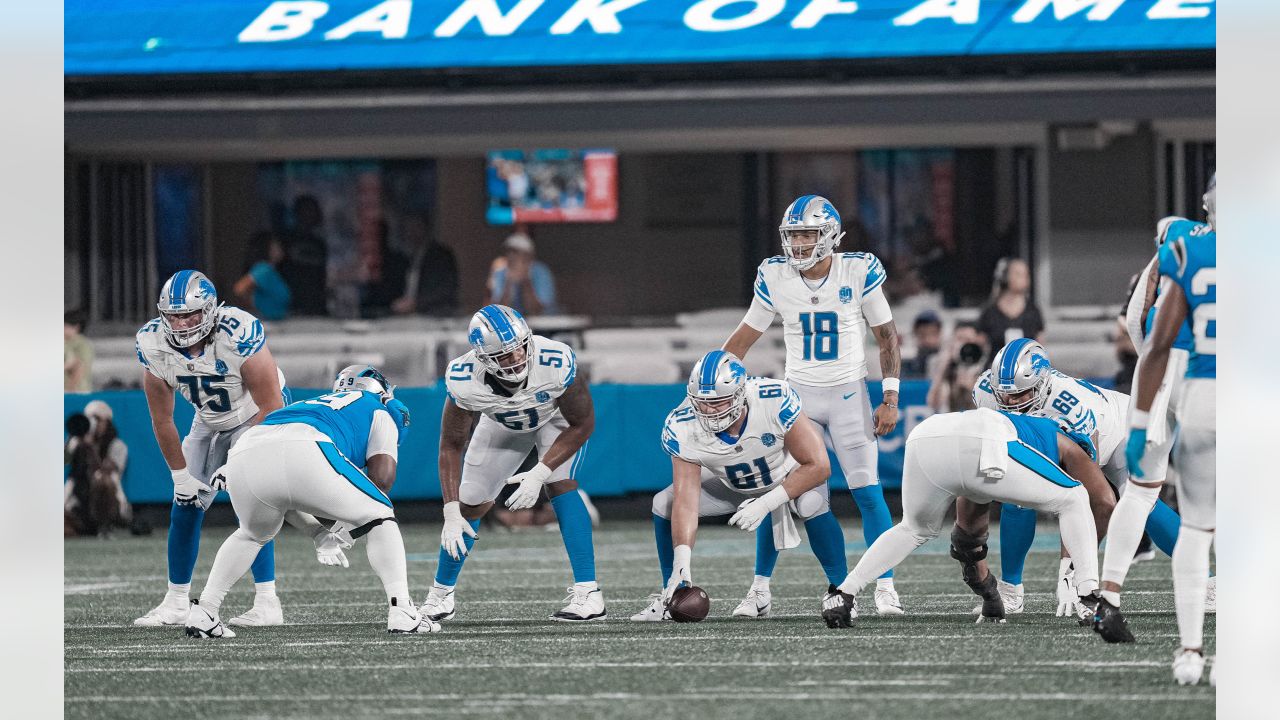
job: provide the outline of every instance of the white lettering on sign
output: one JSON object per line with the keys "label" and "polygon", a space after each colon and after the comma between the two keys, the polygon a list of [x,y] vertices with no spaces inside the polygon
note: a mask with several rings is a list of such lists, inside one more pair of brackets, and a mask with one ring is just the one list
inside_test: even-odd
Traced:
{"label": "white lettering on sign", "polygon": [[1212,10],[1207,6],[1215,4],[1215,0],[1158,0],[1155,4],[1147,13],[1148,19],[1191,19],[1206,18]]}
{"label": "white lettering on sign", "polygon": [[[785,7],[785,0],[701,0],[687,10],[683,18],[684,24],[693,30],[707,32],[723,32],[743,29],[755,26],[765,22],[778,15]],[[747,13],[728,18],[718,18],[715,13],[723,8],[740,4],[748,4],[752,6]]]}
{"label": "white lettering on sign", "polygon": [[622,32],[622,26],[617,18],[617,14],[642,3],[647,0],[579,0],[571,7],[550,27],[551,35],[562,35],[571,34],[585,23],[589,24],[594,32],[600,34],[616,34]]}
{"label": "white lettering on sign", "polygon": [[1123,4],[1125,0],[1029,0],[1011,17],[1014,23],[1029,23],[1038,18],[1048,7],[1052,6],[1055,19],[1061,21],[1086,9],[1091,8],[1085,17],[1091,21],[1105,21]]}
{"label": "white lettering on sign", "polygon": [[536,9],[542,5],[544,0],[520,0],[508,13],[503,13],[494,0],[464,0],[455,11],[438,26],[433,33],[435,37],[453,37],[474,19],[479,23],[484,34],[490,36],[508,36],[515,32],[520,26]]}
{"label": "white lettering on sign", "polygon": [[326,14],[329,9],[328,3],[312,0],[274,1],[238,35],[238,42],[276,42],[290,40],[301,37],[312,30],[315,21]]}
{"label": "white lettering on sign", "polygon": [[790,23],[791,27],[797,29],[809,29],[817,26],[820,21],[828,15],[847,14],[855,13],[858,9],[858,3],[850,0],[812,0]]}
{"label": "white lettering on sign", "polygon": [[412,10],[412,0],[386,0],[326,33],[325,40],[342,40],[356,33],[380,33],[384,39],[398,39],[406,37]]}
{"label": "white lettering on sign", "polygon": [[948,19],[957,24],[974,24],[978,21],[980,0],[926,0],[914,8],[894,18],[893,22],[894,26],[913,26],[926,19]]}

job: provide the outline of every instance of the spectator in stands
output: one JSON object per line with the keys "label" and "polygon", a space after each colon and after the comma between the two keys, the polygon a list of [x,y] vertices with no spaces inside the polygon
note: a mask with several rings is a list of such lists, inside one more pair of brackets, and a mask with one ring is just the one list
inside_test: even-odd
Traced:
{"label": "spectator in stands", "polygon": [[950,341],[945,363],[938,363],[927,396],[927,405],[936,412],[953,412],[975,408],[972,396],[973,387],[987,366],[989,356],[986,352],[987,340],[973,322],[962,322],[957,324]]}
{"label": "spectator in stands", "polygon": [[403,269],[408,265],[409,259],[389,245],[389,228],[386,220],[378,220],[373,223],[373,234],[361,243],[359,272],[361,316],[368,318],[384,317],[391,313],[393,303],[404,295],[406,278]]}
{"label": "spectator in stands", "polygon": [[288,316],[291,302],[291,291],[280,270],[286,256],[284,245],[272,231],[264,231],[256,234],[250,241],[250,262],[246,273],[235,283],[233,290],[238,302],[264,320],[281,320]]}
{"label": "spectator in stands", "polygon": [[64,392],[88,392],[92,390],[92,368],[94,352],[90,341],[82,334],[86,325],[84,312],[77,310],[64,313]]}
{"label": "spectator in stands", "polygon": [[923,378],[932,376],[933,360],[942,348],[942,322],[936,313],[927,310],[918,314],[913,323],[912,333],[916,352],[914,357],[902,360],[901,377]]}
{"label": "spectator in stands", "polygon": [[[93,400],[85,406],[84,413],[91,423],[90,439],[94,446],[99,463],[99,467],[95,475],[95,481],[102,486],[99,490],[114,497],[115,504],[113,515],[122,525],[132,522],[132,509],[124,492],[122,481],[128,458],[128,449],[114,425],[113,412],[109,405],[101,400]],[[99,525],[99,535],[110,529],[109,525],[105,526]]]}
{"label": "spectator in stands", "polygon": [[554,279],[546,264],[536,260],[533,242],[527,234],[517,231],[503,243],[505,265],[494,270],[491,276],[491,302],[510,306],[526,316],[557,314]]}
{"label": "spectator in stands", "polygon": [[434,316],[450,316],[456,311],[458,304],[458,286],[459,282],[456,258],[448,247],[436,241],[428,214],[416,213],[408,216],[405,220],[403,232],[403,245],[411,254],[404,276],[404,293],[391,304],[392,312],[403,315],[415,313]]}
{"label": "spectator in stands", "polygon": [[287,236],[285,250],[286,257],[280,267],[281,274],[292,293],[292,312],[296,315],[327,315],[327,292],[328,248],[326,239],[323,234],[323,215],[319,201],[313,195],[305,194],[297,197],[293,203],[293,214],[294,226],[292,232]]}
{"label": "spectator in stands", "polygon": [[1030,298],[1030,272],[1028,264],[1022,259],[1007,257],[997,261],[990,300],[983,307],[977,323],[978,330],[986,336],[988,357],[992,357],[996,351],[1013,340],[1024,337],[1040,340],[1044,329],[1044,322],[1040,310]]}

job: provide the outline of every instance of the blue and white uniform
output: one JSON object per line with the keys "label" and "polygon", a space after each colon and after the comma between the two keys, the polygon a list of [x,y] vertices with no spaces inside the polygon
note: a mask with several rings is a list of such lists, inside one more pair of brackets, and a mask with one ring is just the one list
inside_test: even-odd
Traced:
{"label": "blue and white uniform", "polygon": [[360,389],[332,393],[297,403],[270,413],[263,423],[248,430],[232,448],[226,465],[218,471],[226,477],[228,491],[242,528],[254,539],[262,542],[278,533],[286,511],[297,510],[318,516],[343,521],[357,528],[378,520],[394,518],[391,501],[363,472],[368,459],[381,454],[396,460],[400,429],[377,394]]}
{"label": "blue and white uniform", "polygon": [[[455,405],[464,410],[480,413],[481,417],[466,449],[459,493],[461,502],[468,505],[478,505],[494,500],[533,449],[542,457],[568,425],[559,410],[558,399],[576,380],[576,356],[568,345],[533,334],[531,339],[528,376],[522,385],[514,389],[494,378],[477,359],[474,350],[452,361],[445,378],[446,390]],[[553,471],[548,483],[571,478],[586,450],[585,443],[571,461],[563,463]]]}

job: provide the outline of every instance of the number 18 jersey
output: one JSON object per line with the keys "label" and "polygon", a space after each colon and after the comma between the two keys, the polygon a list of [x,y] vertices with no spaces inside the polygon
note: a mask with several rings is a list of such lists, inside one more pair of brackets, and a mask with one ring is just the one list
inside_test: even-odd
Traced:
{"label": "number 18 jersey", "polygon": [[529,372],[522,387],[511,389],[487,373],[472,351],[452,361],[445,376],[446,392],[460,409],[482,413],[511,430],[523,433],[535,431],[559,413],[557,400],[574,382],[576,375],[576,357],[568,345],[533,334],[530,345]]}

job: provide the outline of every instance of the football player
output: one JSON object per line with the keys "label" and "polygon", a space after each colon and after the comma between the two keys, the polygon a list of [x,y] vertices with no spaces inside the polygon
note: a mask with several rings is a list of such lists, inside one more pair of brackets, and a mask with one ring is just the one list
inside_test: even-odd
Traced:
{"label": "football player", "polygon": [[[1087,441],[1085,445],[1118,495],[1123,493],[1128,479],[1127,463],[1120,447],[1126,434],[1125,418],[1130,400],[1128,396],[1064,374],[1053,368],[1046,350],[1036,341],[1020,337],[996,352],[990,369],[980,376],[973,390],[975,406],[1053,419]],[[1031,509],[1004,503],[1001,513],[1001,578],[998,584],[1007,614],[1021,613],[1024,607],[1023,568],[1035,534],[1036,512]],[[1154,542],[1167,553],[1172,553],[1180,522],[1177,514],[1165,503],[1158,500],[1148,513],[1145,525]],[[1075,596],[1070,579],[1071,560],[1063,556],[1059,568],[1057,616],[1075,615]],[[1108,531],[1108,524],[1097,528],[1104,536]]]}
{"label": "football player", "polygon": [[830,628],[848,627],[857,615],[856,595],[876,576],[905,559],[912,551],[940,534],[946,512],[957,497],[971,500],[969,512],[957,506],[957,520],[951,535],[951,555],[961,562],[964,582],[984,600],[979,620],[1005,621],[1005,612],[995,577],[987,567],[987,504],[997,501],[1057,514],[1063,543],[1075,560],[1074,587],[1080,605],[1091,614],[1098,601],[1096,517],[1111,513],[1115,501],[1100,468],[1079,444],[1082,440],[1052,420],[980,408],[970,411],[934,415],[920,423],[907,439],[902,487],[903,519],[871,546],[836,592],[824,601],[823,617]]}
{"label": "football player", "polygon": [[[143,387],[157,443],[170,470],[175,488],[168,539],[168,590],[163,601],[133,623],[140,626],[180,625],[187,620],[191,577],[196,564],[203,516],[216,495],[209,482],[213,471],[225,462],[230,447],[241,435],[283,404],[281,376],[266,342],[263,326],[254,316],[236,307],[220,305],[213,283],[200,271],[182,269],[164,282],[157,305],[160,315],[143,326],[136,335],[136,352],[143,369]],[[282,625],[282,610],[276,593],[273,544],[265,544],[252,567],[256,593],[253,608],[229,622],[236,625]],[[173,418],[175,389],[197,409],[189,433],[181,442]]]}
{"label": "football player", "polygon": [[[451,362],[445,379],[447,392],[441,424],[439,474],[444,503],[444,522],[438,568],[434,583],[422,605],[422,612],[436,622],[454,617],[456,604],[454,589],[463,564],[475,541],[481,518],[489,511],[505,483],[518,485],[505,504],[511,511],[532,508],[545,489],[558,521],[575,582],[568,590],[567,605],[550,617],[554,620],[574,623],[606,618],[604,598],[596,580],[591,520],[574,477],[595,424],[592,399],[586,383],[577,381],[576,357],[569,346],[531,333],[520,312],[497,304],[485,306],[471,318],[468,337],[472,350]],[[529,471],[516,473],[532,452],[538,461]]]}
{"label": "football player", "polygon": [[397,449],[410,416],[383,375],[372,366],[352,365],[339,372],[331,393],[274,411],[259,425],[245,432],[230,452],[227,463],[214,473],[213,483],[229,492],[240,526],[220,547],[203,592],[192,604],[185,620],[187,635],[200,638],[232,637],[236,634],[221,623],[219,611],[225,595],[282,527],[286,514],[301,511],[313,524],[313,536],[319,549],[327,548],[343,567],[348,565],[338,536],[312,518],[313,513],[342,522],[352,538],[366,537],[369,563],[382,582],[388,601],[387,632],[414,634],[438,632],[441,626],[421,616],[412,603],[408,587],[406,557],[402,538],[388,494],[394,482],[397,468]]}
{"label": "football player", "polygon": [[666,603],[680,583],[692,584],[689,565],[699,517],[732,514],[730,523],[748,531],[756,531],[768,521],[774,547],[789,548],[800,544],[791,513],[803,519],[810,545],[828,577],[828,590],[847,573],[843,532],[829,505],[829,460],[818,429],[802,412],[801,399],[787,382],[761,377],[748,378],[741,362],[727,351],[715,350],[705,355],[694,367],[687,386],[687,397],[666,419],[661,444],[672,457],[673,484],[655,496],[652,507],[663,588],[645,609],[630,618],[635,621],[667,620]]}
{"label": "football player", "polygon": [[[1203,200],[1209,223],[1173,223],[1158,254],[1160,281],[1159,310],[1140,359],[1135,382],[1136,391],[1126,452],[1134,483],[1126,495],[1141,487],[1158,494],[1162,480],[1147,475],[1148,462],[1163,449],[1149,441],[1152,429],[1165,421],[1155,406],[1172,363],[1172,350],[1184,326],[1191,326],[1191,348],[1174,410],[1178,440],[1173,449],[1177,472],[1178,495],[1184,521],[1172,558],[1175,601],[1181,644],[1173,662],[1173,675],[1178,684],[1198,684],[1204,669],[1203,628],[1211,549],[1214,537],[1216,505],[1216,177],[1211,180]],[[1103,599],[1096,611],[1095,628],[1108,642],[1133,641],[1119,609],[1121,584],[1107,579],[1102,587]]]}
{"label": "football player", "polygon": [[[898,421],[899,371],[901,362],[897,331],[882,287],[887,275],[881,262],[871,253],[833,251],[843,236],[839,214],[826,198],[808,194],[795,200],[786,210],[779,228],[783,255],[766,259],[758,268],[751,308],[722,348],[742,359],[778,315],[782,316],[787,354],[785,379],[800,397],[810,418],[825,430],[862,517],[864,540],[868,546],[893,524],[878,478],[878,438],[892,431]],[[733,612],[736,616],[761,617],[768,615],[770,601],[769,579],[779,557],[767,523],[757,534],[756,576],[746,597]],[[878,345],[884,399],[873,411],[867,389],[863,338],[869,326]],[[877,611],[884,616],[904,614],[890,571],[878,580],[875,596]]]}

